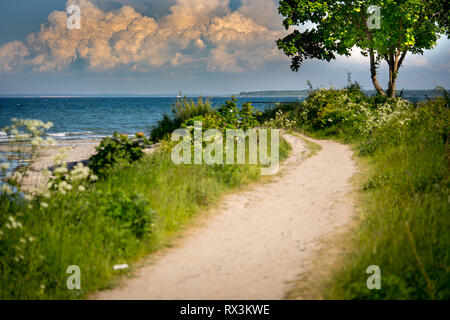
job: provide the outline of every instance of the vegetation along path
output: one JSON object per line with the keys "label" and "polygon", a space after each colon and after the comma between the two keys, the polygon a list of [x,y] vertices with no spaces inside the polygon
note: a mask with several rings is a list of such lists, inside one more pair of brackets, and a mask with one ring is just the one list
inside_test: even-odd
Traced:
{"label": "vegetation along path", "polygon": [[285,138],[292,146],[291,156],[281,165],[282,173],[274,178],[269,183],[257,185],[243,192],[227,196],[216,214],[211,215],[202,227],[186,236],[179,246],[169,249],[157,258],[153,258],[135,272],[135,276],[114,289],[101,292],[96,295],[96,299],[281,299],[289,288],[288,281],[294,280],[299,273],[304,272],[308,261],[317,248],[319,238],[350,221],[354,211],[350,193],[352,186],[350,179],[358,169],[352,159],[352,152],[349,147],[332,141],[315,141],[322,149],[311,157],[307,157],[308,150],[304,141],[296,136],[285,134]]}

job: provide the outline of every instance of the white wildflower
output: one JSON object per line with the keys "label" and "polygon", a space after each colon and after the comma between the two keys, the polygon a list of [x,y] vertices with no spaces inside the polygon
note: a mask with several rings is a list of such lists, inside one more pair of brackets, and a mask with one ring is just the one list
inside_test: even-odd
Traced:
{"label": "white wildflower", "polygon": [[43,128],[47,130],[51,128],[52,128],[54,124],[52,124],[54,123],[50,121],[46,123],[45,123],[43,127],[45,127]]}
{"label": "white wildflower", "polygon": [[66,174],[68,171],[69,170],[65,167],[59,167],[55,169],[54,172],[55,174],[62,175]]}
{"label": "white wildflower", "polygon": [[85,167],[82,163],[78,163],[76,167],[70,172],[70,176],[72,180],[81,180],[85,179],[89,176],[90,172],[90,171],[89,167]]}
{"label": "white wildflower", "polygon": [[48,203],[44,202],[42,202],[41,201],[40,206],[45,209],[46,208],[48,208]]}
{"label": "white wildflower", "polygon": [[15,217],[9,216],[8,219],[9,220],[11,224],[10,225],[12,229],[16,229],[22,226],[21,225],[21,224],[17,222],[14,218]]}
{"label": "white wildflower", "polygon": [[2,193],[4,193],[8,195],[12,194],[13,193],[11,187],[5,184],[3,184],[1,188]]}

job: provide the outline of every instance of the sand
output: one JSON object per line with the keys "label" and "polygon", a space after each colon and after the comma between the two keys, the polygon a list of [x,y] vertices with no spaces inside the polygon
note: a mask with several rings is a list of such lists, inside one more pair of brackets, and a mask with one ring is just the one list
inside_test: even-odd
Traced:
{"label": "sand", "polygon": [[92,297],[98,299],[282,299],[291,286],[290,282],[297,280],[297,275],[306,271],[309,262],[320,245],[319,240],[350,221],[354,214],[353,201],[350,195],[353,188],[350,178],[358,171],[352,157],[352,152],[349,147],[332,141],[314,141],[323,147],[316,155],[305,159],[306,153],[305,143],[297,137],[285,134],[285,138],[293,147],[291,155],[282,165],[282,174],[268,183],[258,184],[243,192],[226,196],[218,209],[202,225],[186,235],[179,245],[147,258],[143,267],[137,269],[132,279],[125,279],[114,289],[97,293]]}
{"label": "sand", "polygon": [[61,145],[43,148],[40,152],[39,156],[33,164],[27,174],[26,178],[24,179],[23,190],[27,191],[31,191],[38,188],[42,182],[42,170],[45,169],[51,170],[53,167],[53,159],[58,153],[59,149],[64,148],[66,149],[66,160],[68,168],[74,167],[79,161],[86,165],[88,164],[87,160],[96,152],[95,148],[99,145],[100,141],[96,140],[92,140],[90,141],[76,141],[64,142],[64,145]]}
{"label": "sand", "polygon": [[[66,156],[65,161],[69,170],[73,168],[77,163],[81,162],[82,164],[87,166],[89,163],[88,159],[96,153],[96,147],[100,144],[100,140],[82,140],[78,141],[72,141],[58,142],[57,146],[46,147],[42,148],[36,160],[28,171],[23,183],[22,190],[33,193],[33,190],[39,189],[41,184],[43,183],[42,178],[42,170],[46,169],[51,171],[54,167],[54,158],[58,153],[61,148],[65,149]],[[152,153],[160,144],[154,144],[143,150],[147,154]],[[9,151],[10,147],[7,145],[0,145],[0,151]]]}

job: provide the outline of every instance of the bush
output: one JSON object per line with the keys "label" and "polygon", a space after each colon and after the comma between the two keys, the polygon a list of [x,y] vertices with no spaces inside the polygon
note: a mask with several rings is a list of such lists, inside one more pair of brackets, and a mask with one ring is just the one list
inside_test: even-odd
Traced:
{"label": "bush", "polygon": [[238,100],[233,97],[225,102],[225,104],[219,107],[216,112],[204,116],[202,115],[191,118],[183,122],[182,127],[186,128],[187,127],[193,126],[196,121],[202,122],[203,130],[212,129],[218,129],[222,130],[231,129],[241,129],[246,130],[260,126],[257,117],[259,114],[253,106],[249,103],[244,103],[240,111],[237,107],[236,101]]}
{"label": "bush", "polygon": [[356,142],[369,137],[374,130],[388,123],[394,123],[408,113],[412,104],[400,98],[389,99],[385,98],[381,100],[375,97],[366,97],[358,85],[352,83],[345,89],[317,89],[310,92],[306,100],[301,103],[291,103],[279,105],[275,108],[264,113],[261,118],[265,119],[267,126],[290,129],[297,128],[320,137],[336,136],[347,142]]}
{"label": "bush", "polygon": [[111,169],[114,164],[118,162],[127,164],[141,159],[144,154],[143,151],[144,146],[148,143],[147,139],[143,138],[130,139],[125,135],[119,135],[116,131],[112,137],[108,137],[103,139],[98,147],[96,147],[97,153],[92,156],[89,160],[89,167],[96,175],[104,175],[107,170]]}

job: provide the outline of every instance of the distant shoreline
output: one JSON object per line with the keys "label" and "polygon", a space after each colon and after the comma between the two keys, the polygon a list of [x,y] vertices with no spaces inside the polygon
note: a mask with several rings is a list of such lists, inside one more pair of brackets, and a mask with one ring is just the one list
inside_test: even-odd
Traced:
{"label": "distant shoreline", "polygon": [[[92,94],[47,94],[0,94],[0,98],[41,98],[45,99],[60,98],[179,98],[178,94],[174,93],[142,94],[132,94],[120,93],[108,94],[104,93]],[[299,90],[267,90],[245,91],[238,93],[212,94],[190,93],[182,94],[183,98],[185,95],[189,98],[206,97],[212,97],[225,98],[233,96],[244,98],[249,98],[253,97],[255,98],[264,97],[271,98],[290,97],[290,98],[299,96],[306,97],[309,92],[309,89],[303,89]],[[396,91],[400,94],[402,92],[408,96],[420,96],[440,93],[435,89],[400,89]],[[375,94],[375,90],[363,90],[363,92],[369,95]],[[448,91],[449,89],[444,89]]]}

